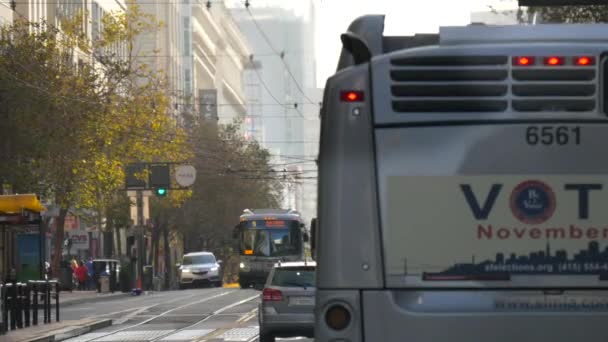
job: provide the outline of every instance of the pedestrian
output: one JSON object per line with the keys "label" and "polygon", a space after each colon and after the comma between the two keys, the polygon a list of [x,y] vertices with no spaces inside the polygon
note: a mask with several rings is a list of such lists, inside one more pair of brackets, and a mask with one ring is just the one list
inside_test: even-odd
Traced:
{"label": "pedestrian", "polygon": [[77,268],[76,269],[76,276],[78,283],[78,289],[81,290],[85,290],[85,288],[87,277],[87,269],[82,261],[80,261]]}
{"label": "pedestrian", "polygon": [[93,282],[94,276],[94,271],[93,260],[94,259],[90,258],[89,259],[85,264],[85,265],[87,269],[87,290],[93,290],[95,289],[94,280]]}

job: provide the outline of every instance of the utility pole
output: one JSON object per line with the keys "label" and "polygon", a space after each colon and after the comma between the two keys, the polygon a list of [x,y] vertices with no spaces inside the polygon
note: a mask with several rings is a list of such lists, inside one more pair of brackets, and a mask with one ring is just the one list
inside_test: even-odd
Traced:
{"label": "utility pole", "polygon": [[136,231],[137,251],[137,265],[136,278],[143,282],[144,255],[145,257],[144,248],[144,213],[143,194],[143,190],[136,190],[137,216],[137,227]]}

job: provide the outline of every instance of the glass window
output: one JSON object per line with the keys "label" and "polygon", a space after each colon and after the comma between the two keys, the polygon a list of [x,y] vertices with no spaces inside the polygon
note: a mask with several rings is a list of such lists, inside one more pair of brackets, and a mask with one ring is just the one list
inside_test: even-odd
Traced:
{"label": "glass window", "polygon": [[276,269],[271,284],[275,286],[288,287],[314,287],[316,282],[316,277],[315,268],[311,266],[304,266],[300,267],[296,267],[280,268]]}
{"label": "glass window", "polygon": [[184,256],[183,261],[183,265],[187,265],[206,264],[212,264],[216,262],[215,256],[211,255],[192,255],[190,256]]}

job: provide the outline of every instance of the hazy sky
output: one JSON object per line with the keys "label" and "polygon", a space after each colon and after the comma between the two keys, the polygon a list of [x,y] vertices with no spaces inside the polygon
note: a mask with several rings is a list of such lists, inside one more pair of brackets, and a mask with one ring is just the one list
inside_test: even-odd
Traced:
{"label": "hazy sky", "polygon": [[[318,87],[323,87],[327,78],[334,73],[341,47],[339,37],[354,19],[365,14],[386,14],[385,25],[385,35],[404,35],[416,33],[432,33],[437,32],[439,26],[462,25],[470,24],[470,12],[489,10],[488,5],[498,8],[513,8],[517,0],[370,0],[314,0],[316,4],[317,25],[316,36],[317,81]],[[304,0],[250,0],[252,11],[255,15],[255,6],[275,5],[290,9],[303,14],[307,12],[309,2]]]}

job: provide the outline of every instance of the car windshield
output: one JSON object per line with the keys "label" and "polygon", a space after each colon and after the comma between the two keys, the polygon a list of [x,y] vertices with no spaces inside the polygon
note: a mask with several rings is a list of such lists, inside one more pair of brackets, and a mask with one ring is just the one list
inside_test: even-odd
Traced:
{"label": "car windshield", "polygon": [[314,287],[316,282],[315,268],[310,266],[305,266],[301,267],[278,268],[276,269],[272,280],[271,285],[275,286],[286,287]]}
{"label": "car windshield", "polygon": [[300,252],[300,248],[298,246],[300,235],[297,229],[252,229],[244,231],[243,235],[242,246],[242,254],[246,255],[272,257],[275,256],[284,256],[296,254]]}
{"label": "car windshield", "polygon": [[183,261],[183,265],[208,264],[211,264],[216,262],[215,256],[211,255],[192,255],[190,256],[184,256]]}

